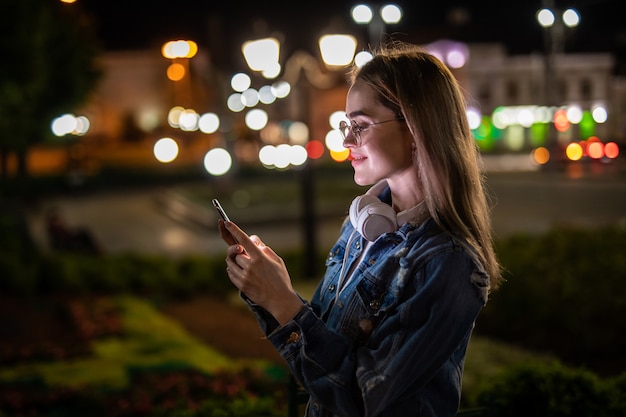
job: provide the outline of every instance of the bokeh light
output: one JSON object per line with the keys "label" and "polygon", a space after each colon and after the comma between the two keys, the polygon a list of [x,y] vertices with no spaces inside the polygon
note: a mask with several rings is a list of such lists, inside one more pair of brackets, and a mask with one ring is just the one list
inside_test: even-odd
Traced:
{"label": "bokeh light", "polygon": [[345,149],[343,145],[344,140],[342,135],[338,129],[334,129],[329,131],[326,135],[325,140],[325,145],[330,151],[341,152]]}
{"label": "bokeh light", "polygon": [[245,118],[245,122],[247,127],[253,130],[257,131],[263,129],[267,125],[269,118],[267,112],[261,109],[253,109],[246,113]]}
{"label": "bokeh light", "polygon": [[153,153],[155,157],[158,161],[163,163],[167,163],[171,162],[177,158],[179,152],[179,148],[177,142],[173,139],[168,137],[164,137],[156,141],[153,147]]}
{"label": "bokeh light", "polygon": [[203,161],[205,170],[210,174],[216,176],[220,176],[225,174],[231,170],[232,164],[232,158],[228,151],[222,148],[214,148],[206,153]]}
{"label": "bokeh light", "polygon": [[570,143],[566,148],[566,155],[569,159],[573,161],[577,161],[581,159],[583,156],[583,149],[581,145],[577,143]]}
{"label": "bokeh light", "polygon": [[81,136],[87,133],[90,127],[90,121],[84,116],[77,116],[68,113],[53,119],[51,126],[51,130],[54,135],[58,137],[61,137],[69,134]]}
{"label": "bokeh light", "polygon": [[240,93],[250,88],[251,84],[251,80],[250,76],[244,73],[237,73],[232,76],[231,81],[231,88],[235,91]]}
{"label": "bokeh light", "polygon": [[324,153],[324,146],[320,141],[316,140],[310,140],[305,146],[308,156],[311,159],[318,159],[322,157]]}
{"label": "bokeh light", "polygon": [[220,120],[216,113],[205,113],[199,118],[198,125],[199,129],[204,133],[209,134],[213,133],[217,131],[220,125]]}
{"label": "bokeh light", "polygon": [[330,151],[330,155],[333,160],[337,162],[342,162],[348,159],[350,154],[350,150],[346,148],[345,147],[343,151]]}
{"label": "bokeh light", "polygon": [[394,4],[387,4],[380,9],[380,13],[381,17],[385,23],[390,24],[395,24],[399,23],[402,17],[402,10],[398,5]]}
{"label": "bokeh light", "polygon": [[351,13],[353,20],[358,24],[367,24],[371,21],[373,17],[373,13],[372,9],[368,5],[362,4],[358,4],[352,8]]}
{"label": "bokeh light", "polygon": [[603,158],[605,154],[604,149],[604,145],[602,142],[598,141],[594,141],[594,142],[589,143],[587,147],[587,153],[590,158],[595,159],[599,159]]}
{"label": "bokeh light", "polygon": [[548,149],[544,147],[538,147],[532,151],[531,157],[533,162],[540,165],[544,165],[548,163],[550,159],[550,153]]}
{"label": "bokeh light", "polygon": [[605,146],[605,154],[607,158],[614,159],[618,157],[620,152],[619,150],[619,146],[614,142],[607,142]]}

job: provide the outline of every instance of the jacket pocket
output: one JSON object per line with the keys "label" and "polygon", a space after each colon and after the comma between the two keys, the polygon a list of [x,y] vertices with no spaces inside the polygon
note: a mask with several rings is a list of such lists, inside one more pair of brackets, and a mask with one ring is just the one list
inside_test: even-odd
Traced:
{"label": "jacket pocket", "polygon": [[345,306],[346,310],[340,325],[341,331],[361,345],[365,344],[374,330],[384,318],[389,310],[395,306],[396,302],[395,298],[388,292],[385,286],[378,284],[364,276],[361,281],[357,285],[353,294]]}

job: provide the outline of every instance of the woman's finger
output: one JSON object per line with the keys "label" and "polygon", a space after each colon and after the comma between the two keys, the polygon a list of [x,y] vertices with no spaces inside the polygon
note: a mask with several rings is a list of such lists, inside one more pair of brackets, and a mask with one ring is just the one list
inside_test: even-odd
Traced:
{"label": "woman's finger", "polygon": [[237,244],[237,242],[228,230],[226,229],[224,220],[220,219],[218,221],[218,228],[219,234],[223,241],[225,241],[229,246],[232,245]]}
{"label": "woman's finger", "polygon": [[243,248],[250,256],[259,255],[259,249],[256,244],[252,241],[248,235],[239,228],[236,224],[232,222],[224,222],[225,230],[229,232],[232,236]]}

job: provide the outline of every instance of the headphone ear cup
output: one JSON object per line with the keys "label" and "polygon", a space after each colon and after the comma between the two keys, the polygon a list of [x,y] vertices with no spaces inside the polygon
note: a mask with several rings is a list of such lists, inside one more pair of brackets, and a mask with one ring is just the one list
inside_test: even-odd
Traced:
{"label": "headphone ear cup", "polygon": [[349,214],[352,225],[355,229],[359,229],[359,218],[362,211],[367,205],[375,203],[377,200],[376,198],[367,194],[355,197],[352,203],[349,210]]}
{"label": "headphone ear cup", "polygon": [[350,219],[353,226],[364,237],[370,241],[375,241],[381,234],[393,232],[397,230],[397,221],[396,214],[392,207],[382,202],[377,198],[371,195],[365,194],[354,199],[350,208]]}

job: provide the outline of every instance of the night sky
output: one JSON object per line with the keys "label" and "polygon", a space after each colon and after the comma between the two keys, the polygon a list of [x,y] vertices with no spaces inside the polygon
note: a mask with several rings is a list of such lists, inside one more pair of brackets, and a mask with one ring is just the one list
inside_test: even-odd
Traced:
{"label": "night sky", "polygon": [[[213,49],[218,53],[238,49],[243,41],[271,34],[281,37],[285,49],[314,49],[317,37],[325,32],[331,31],[366,35],[366,29],[352,22],[349,9],[356,3],[337,0],[291,1],[264,1],[254,5],[249,1],[179,0],[175,1],[153,0],[79,0],[75,4],[92,16],[97,34],[105,50],[158,48],[166,41],[174,39],[193,39],[200,45]],[[535,16],[543,1],[514,0],[506,1],[479,0],[468,1],[437,0],[433,1],[405,0],[397,2],[404,9],[404,18],[400,24],[387,28],[387,32],[394,34],[394,38],[423,44],[443,38],[469,42],[503,42],[510,53],[527,53],[543,50],[542,30],[537,23]],[[569,52],[613,52],[618,59],[626,56],[626,24],[621,14],[622,0],[588,0],[568,2],[553,0],[558,8],[575,7],[581,15],[580,27],[568,31],[565,48]]]}

